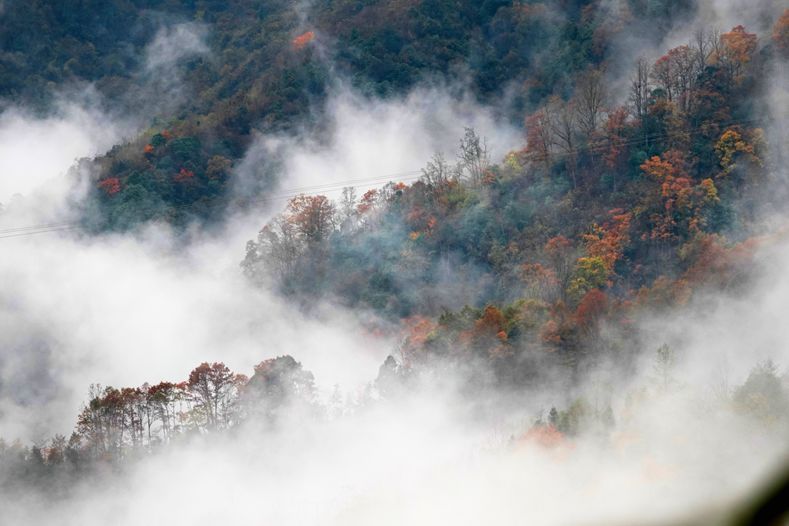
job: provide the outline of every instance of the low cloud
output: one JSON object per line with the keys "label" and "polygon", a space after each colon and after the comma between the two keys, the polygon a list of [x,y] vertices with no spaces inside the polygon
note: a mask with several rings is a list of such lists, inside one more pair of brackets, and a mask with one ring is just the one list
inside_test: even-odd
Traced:
{"label": "low cloud", "polygon": [[342,185],[355,186],[361,189],[378,186],[389,181],[414,181],[419,175],[419,171],[435,153],[442,153],[448,161],[454,162],[459,143],[466,127],[472,128],[487,141],[492,160],[499,160],[512,149],[522,144],[522,133],[499,115],[496,109],[477,104],[469,94],[439,87],[421,87],[400,98],[381,100],[367,98],[348,88],[339,87],[326,103],[328,110],[326,125],[318,130],[291,135],[259,137],[237,169],[238,193],[246,194],[263,180],[279,175],[282,190],[332,184],[334,189],[319,192],[336,197]]}

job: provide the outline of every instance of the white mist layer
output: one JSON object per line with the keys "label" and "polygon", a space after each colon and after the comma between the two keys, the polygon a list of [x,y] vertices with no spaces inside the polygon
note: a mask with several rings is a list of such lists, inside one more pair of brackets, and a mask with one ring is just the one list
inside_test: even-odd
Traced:
{"label": "white mist layer", "polygon": [[37,118],[19,110],[11,109],[0,114],[0,203],[7,204],[15,194],[26,195],[47,185],[56,185],[59,192],[63,193],[64,174],[76,159],[93,156],[105,151],[118,141],[124,128],[93,109],[89,104],[61,103],[55,117]]}
{"label": "white mist layer", "polygon": [[[0,275],[5,285],[0,291],[0,426],[3,438],[31,441],[70,431],[91,382],[119,387],[185,379],[191,369],[203,361],[223,361],[237,372],[250,374],[255,363],[289,353],[315,374],[319,387],[326,391],[338,384],[349,394],[374,378],[386,355],[394,351],[397,343],[371,335],[360,319],[368,314],[347,312],[330,305],[317,308],[318,316],[307,317],[269,291],[255,289],[244,280],[239,267],[245,244],[285,201],[267,206],[268,212],[235,218],[217,235],[195,234],[189,243],[177,245],[167,228],[154,225],[139,234],[80,238],[56,233],[1,239]],[[434,89],[420,89],[399,101],[382,102],[363,99],[345,91],[332,99],[332,138],[320,146],[294,138],[261,139],[261,144],[277,143],[277,150],[288,160],[281,175],[280,187],[291,188],[322,182],[373,177],[381,174],[420,168],[434,151],[445,151],[451,160],[465,126],[475,127],[489,142],[495,157],[517,144],[517,131],[497,123],[491,110]],[[74,220],[74,211],[68,207],[91,183],[85,174],[64,177],[73,159],[102,151],[118,134],[100,132],[122,128],[104,115],[76,111],[44,121],[17,118],[6,121],[4,136],[14,137],[13,144],[42,145],[47,153],[47,178],[29,182],[20,175],[9,178],[12,190],[29,194],[0,214],[0,226],[6,228]],[[30,148],[18,151],[17,162],[38,157]],[[242,180],[253,153],[236,170]],[[74,130],[80,130],[79,143],[74,145]]]}
{"label": "white mist layer", "polygon": [[412,181],[419,177],[421,169],[435,153],[442,153],[451,164],[456,161],[456,153],[465,128],[473,128],[487,143],[492,161],[500,159],[512,149],[522,145],[522,133],[496,115],[493,110],[476,104],[467,93],[454,97],[445,90],[434,88],[419,88],[403,97],[385,101],[370,100],[347,89],[340,89],[331,96],[327,104],[329,109],[329,136],[306,140],[303,136],[262,136],[251,149],[237,171],[241,189],[250,184],[248,178],[254,177],[256,167],[273,154],[284,159],[283,171],[288,175],[281,182],[281,191],[323,185],[334,185],[331,189],[319,190],[331,197],[337,197],[343,185],[354,186],[361,190],[382,185],[387,182]]}
{"label": "white mist layer", "polygon": [[[650,384],[648,363],[641,376],[609,387],[617,424],[613,433],[579,439],[550,450],[519,440],[543,402],[525,400],[521,413],[488,414],[485,422],[475,422],[452,393],[425,388],[404,399],[326,423],[296,416],[277,431],[242,430],[232,436],[173,444],[168,451],[141,460],[122,475],[108,475],[100,487],[78,487],[76,499],[50,504],[36,499],[0,506],[0,524],[98,525],[255,523],[294,524],[629,524],[670,519],[720,506],[746,493],[787,454],[785,439],[733,414],[725,402],[712,396],[723,361],[727,385],[741,384],[752,364],[769,357],[784,367],[789,361],[789,335],[781,322],[789,302],[789,273],[777,263],[746,298],[713,302],[711,310],[681,319],[655,319],[644,328],[654,348],[667,340],[680,342],[676,388],[669,394],[638,390]],[[268,291],[253,290],[241,277],[238,267],[246,240],[253,237],[263,218],[242,218],[213,237],[195,236],[191,244],[176,247],[168,230],[155,226],[138,235],[80,239],[57,235],[0,240],[0,429],[6,438],[38,439],[71,429],[90,382],[119,386],[182,379],[201,361],[224,361],[234,370],[247,373],[262,359],[290,353],[312,372],[325,390],[337,382],[348,392],[371,379],[393,343],[368,336],[354,313],[328,308],[320,318],[306,317]],[[287,152],[283,188],[356,179],[417,169],[435,151],[453,152],[465,124],[474,127],[503,153],[516,137],[489,114],[434,92],[418,92],[400,101],[378,104],[345,94],[334,101],[334,138],[321,145],[290,138],[262,139],[259,148]],[[75,130],[86,128],[67,119],[45,128],[9,117],[4,129],[20,148],[41,143],[52,149],[45,179],[10,182],[9,192],[31,191],[67,169],[72,159],[107,147],[89,133],[72,145]],[[560,399],[563,393],[542,393],[534,400]],[[784,263],[788,255],[778,251],[766,257]]]}

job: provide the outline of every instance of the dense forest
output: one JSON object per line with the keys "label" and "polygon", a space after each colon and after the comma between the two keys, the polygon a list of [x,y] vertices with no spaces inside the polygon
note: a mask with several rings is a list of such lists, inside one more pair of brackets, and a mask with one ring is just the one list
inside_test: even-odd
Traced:
{"label": "dense forest", "polygon": [[[326,304],[356,314],[367,332],[390,345],[376,376],[355,392],[320,393],[312,373],[272,343],[250,376],[228,368],[222,353],[192,369],[187,379],[152,380],[138,387],[91,385],[72,429],[32,444],[0,436],[0,494],[22,496],[33,488],[55,501],[72,497],[75,486],[120,476],[139,462],[207,438],[219,441],[278,429],[294,415],[310,423],[351,420],[398,403],[429,386],[447,388],[475,418],[488,423],[490,403],[505,413],[524,401],[541,405],[503,441],[509,452],[525,445],[563,455],[589,437],[613,449],[615,430],[635,426],[639,413],[669,393],[692,398],[690,385],[677,374],[684,343],[670,336],[658,341],[644,330],[645,321],[689,317],[744,296],[764,277],[771,251],[784,242],[786,121],[774,96],[775,73],[789,62],[789,9],[762,25],[770,30],[693,23],[700,7],[691,1],[335,0],[296,2],[276,0],[110,0],[102,1],[0,0],[0,109],[23,106],[36,115],[49,115],[63,98],[84,91],[109,114],[136,115],[139,131],[106,153],[76,162],[90,184],[78,207],[78,239],[130,239],[153,226],[165,225],[184,246],[199,232],[221,231],[234,213],[256,214],[284,181],[283,159],[273,153],[256,165],[251,184],[240,185],[237,170],[255,141],[266,134],[296,134],[328,142],[331,95],[346,89],[372,101],[397,100],[420,86],[453,86],[521,132],[521,144],[502,158],[493,158],[490,140],[473,127],[459,128],[456,152],[436,152],[417,177],[366,190],[344,187],[340,198],[308,193],[292,196],[283,208],[263,207],[265,227],[233,256],[249,290],[270,292],[307,316],[322,317]],[[697,405],[743,424],[753,436],[783,436],[789,428],[789,378],[782,362],[752,361],[749,375]],[[583,392],[603,368],[622,382],[625,404],[616,405]],[[623,61],[622,38],[634,34],[651,47]],[[540,392],[565,394],[544,403]]]}
{"label": "dense forest", "polygon": [[[100,175],[85,221],[91,229],[127,229],[147,220],[162,218],[181,224],[196,219],[216,220],[230,203],[239,204],[231,183],[232,168],[248,148],[255,132],[293,129],[315,118],[333,85],[346,78],[361,92],[385,97],[401,94],[421,81],[465,81],[483,102],[507,96],[514,99],[510,120],[519,121],[525,108],[533,108],[552,95],[567,97],[573,92],[574,74],[604,63],[616,34],[634,26],[657,39],[670,29],[675,17],[690,16],[691,2],[628,2],[615,12],[598,2],[532,3],[493,1],[477,4],[444,0],[417,2],[322,1],[311,8],[285,1],[179,2],[109,1],[77,4],[8,1],[0,34],[0,100],[21,100],[43,110],[51,103],[53,87],[91,83],[110,107],[151,114],[154,124],[129,144],[122,144],[95,161]],[[158,47],[150,46],[163,20],[177,21],[190,32],[209,26],[206,54],[184,52],[182,38],[163,39]],[[167,101],[165,76],[180,77],[181,100]],[[259,174],[263,190],[272,184],[270,170],[276,170],[277,159],[270,159],[271,167]],[[146,57],[152,52],[172,58],[162,68]]]}
{"label": "dense forest", "polygon": [[249,243],[242,265],[249,278],[261,284],[273,280],[283,292],[306,303],[327,295],[353,307],[371,309],[385,317],[406,321],[412,332],[403,351],[405,362],[458,353],[459,347],[490,361],[515,385],[537,377],[546,354],[563,363],[576,365],[614,354],[622,367],[635,358],[633,319],[691,303],[695,294],[713,289],[735,295],[747,283],[755,249],[766,242],[761,219],[772,209],[780,210],[785,198],[766,151],[781,148],[780,135],[770,138],[765,131],[776,125],[759,101],[768,86],[761,84],[772,55],[784,52],[786,14],[760,47],[759,37],[740,25],[725,33],[700,29],[695,41],[669,50],[652,64],[639,59],[631,76],[626,105],[612,106],[603,70],[592,67],[580,73],[571,98],[550,97],[525,118],[526,145],[496,165],[489,157],[485,140],[468,128],[454,160],[438,155],[422,170],[423,177],[415,184],[394,183],[358,196],[348,187],[337,204],[320,195],[294,197],[285,211]]}

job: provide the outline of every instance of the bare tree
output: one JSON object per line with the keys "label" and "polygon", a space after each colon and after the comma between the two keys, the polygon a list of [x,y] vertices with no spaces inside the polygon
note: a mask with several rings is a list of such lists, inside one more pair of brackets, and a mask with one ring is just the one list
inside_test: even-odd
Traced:
{"label": "bare tree", "polygon": [[437,189],[446,185],[452,177],[452,170],[441,153],[436,153],[422,170],[422,179],[425,184],[433,189]]}
{"label": "bare tree", "polygon": [[607,100],[607,95],[603,77],[603,73],[599,70],[592,69],[582,75],[576,89],[574,100],[574,104],[577,115],[578,125],[582,132],[590,137],[598,128]]}
{"label": "bare tree", "polygon": [[342,190],[342,194],[339,207],[339,219],[340,225],[343,230],[350,230],[356,225],[356,218],[358,214],[356,209],[357,205],[357,198],[356,189],[353,187],[344,187]]}
{"label": "bare tree", "polygon": [[558,146],[565,159],[565,164],[567,171],[571,178],[574,188],[577,187],[578,146],[577,141],[578,126],[577,119],[577,113],[573,102],[566,102],[557,97],[553,97],[549,104],[551,118],[552,132],[554,138],[553,142]]}
{"label": "bare tree", "polygon": [[630,100],[632,107],[634,117],[638,120],[643,131],[644,143],[644,147],[648,146],[648,133],[645,125],[647,113],[647,109],[650,92],[650,67],[647,61],[643,58],[639,58],[636,63],[636,70],[634,74],[631,78],[630,89]]}
{"label": "bare tree", "polygon": [[478,136],[473,128],[465,128],[465,133],[463,138],[460,142],[460,149],[458,155],[458,172],[462,174],[467,174],[469,180],[472,184],[477,185],[481,183],[486,172],[490,164],[486,141]]}

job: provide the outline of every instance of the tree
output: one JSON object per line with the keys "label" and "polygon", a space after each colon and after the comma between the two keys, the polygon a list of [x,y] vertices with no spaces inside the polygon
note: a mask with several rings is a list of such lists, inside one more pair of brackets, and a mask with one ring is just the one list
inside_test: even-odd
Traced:
{"label": "tree", "polygon": [[422,170],[422,179],[427,186],[434,192],[440,192],[449,182],[453,175],[451,168],[441,153],[436,153]]}
{"label": "tree", "polygon": [[481,184],[490,164],[486,141],[478,136],[473,128],[465,128],[465,133],[463,139],[461,139],[458,155],[458,171],[466,175],[472,185],[477,185]]}
{"label": "tree", "polygon": [[779,53],[780,53],[785,57],[789,57],[789,8],[786,8],[773,27],[772,35],[772,39]]}
{"label": "tree", "polygon": [[357,204],[357,197],[355,188],[351,187],[344,187],[342,190],[342,194],[340,202],[339,221],[342,230],[351,230],[356,226],[357,212],[356,208]]}
{"label": "tree", "polygon": [[683,112],[687,112],[690,105],[690,96],[695,78],[695,63],[693,54],[689,46],[685,45],[671,49],[668,53],[657,60],[651,71],[652,77],[660,88],[666,93],[668,101],[676,103],[678,109]]}
{"label": "tree", "polygon": [[760,165],[761,161],[758,158],[753,144],[749,143],[740,131],[735,126],[725,131],[715,145],[715,150],[720,160],[720,165],[723,170],[724,175],[732,171],[736,167],[735,158],[741,156],[755,163]]}
{"label": "tree", "polygon": [[577,178],[578,156],[578,127],[576,106],[573,101],[567,102],[563,101],[557,97],[552,97],[546,110],[550,112],[549,120],[552,126],[553,143],[557,145],[565,160],[565,166],[575,189],[578,184]]}
{"label": "tree", "polygon": [[577,260],[575,270],[567,291],[569,296],[577,301],[583,298],[590,290],[603,287],[607,283],[608,273],[604,260],[600,257],[582,257]]}
{"label": "tree", "polygon": [[197,408],[204,417],[206,426],[210,429],[215,429],[221,426],[227,427],[232,424],[231,416],[237,393],[236,389],[235,376],[232,372],[224,363],[218,362],[211,364],[204,362],[190,372],[187,384],[188,390]]}
{"label": "tree", "polygon": [[606,168],[611,172],[612,186],[612,191],[616,193],[617,189],[618,173],[625,169],[625,165],[627,149],[627,111],[623,106],[610,112],[604,128],[605,132],[605,147],[603,158]]}
{"label": "tree", "polygon": [[642,128],[644,140],[644,147],[648,146],[648,130],[646,124],[647,111],[651,88],[649,80],[650,78],[650,68],[648,63],[644,58],[639,58],[636,63],[636,70],[634,74],[631,78],[630,87],[630,100],[634,117],[638,120],[639,126]]}
{"label": "tree", "polygon": [[744,384],[735,390],[733,400],[736,408],[759,419],[767,424],[773,424],[780,420],[786,420],[789,413],[789,396],[778,375],[777,366],[770,359],[758,364],[750,372]]}
{"label": "tree", "polygon": [[673,383],[673,374],[676,358],[674,350],[667,344],[663,344],[657,349],[654,361],[653,368],[659,385],[662,391],[667,391],[669,386]]}
{"label": "tree", "polygon": [[553,125],[550,119],[551,115],[547,109],[540,109],[528,117],[525,122],[526,130],[526,152],[527,158],[533,162],[544,164],[546,168],[550,166],[552,149],[554,145],[552,129]]}
{"label": "tree", "polygon": [[296,227],[290,222],[281,217],[277,217],[264,227],[258,234],[256,242],[251,240],[247,242],[245,259],[240,263],[245,275],[255,282],[262,283],[267,276],[273,275],[283,279],[290,275],[303,248],[304,243],[297,235]]}
{"label": "tree", "polygon": [[291,199],[288,204],[284,219],[294,227],[297,233],[308,243],[319,243],[327,239],[334,228],[336,219],[335,207],[327,197],[322,195],[310,196],[302,194]]}
{"label": "tree", "polygon": [[571,241],[565,237],[560,235],[552,238],[547,241],[543,249],[545,255],[551,267],[553,268],[558,286],[563,299],[565,298],[567,289],[574,269],[577,253]]}
{"label": "tree", "polygon": [[581,76],[576,88],[574,98],[579,128],[588,137],[593,135],[597,130],[607,103],[608,98],[602,71],[593,69],[586,72]]}
{"label": "tree", "polygon": [[751,33],[747,33],[745,29],[742,25],[738,25],[729,32],[720,35],[720,48],[715,58],[724,68],[727,73],[727,77],[730,85],[739,82],[742,76],[745,67],[751,60],[757,46],[757,36]]}
{"label": "tree", "polygon": [[313,401],[314,395],[314,378],[311,372],[304,370],[301,363],[296,361],[293,357],[287,355],[262,361],[254,369],[254,373],[244,388],[244,395],[245,407],[250,414],[274,417],[283,407],[294,404],[310,405]]}
{"label": "tree", "polygon": [[602,225],[593,224],[590,232],[581,236],[586,245],[587,253],[593,257],[599,257],[604,261],[608,274],[613,273],[615,263],[621,259],[624,251],[630,240],[629,233],[633,214],[619,209],[609,211],[610,219]]}

